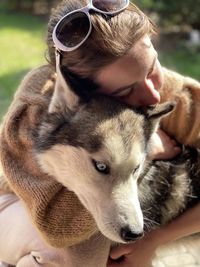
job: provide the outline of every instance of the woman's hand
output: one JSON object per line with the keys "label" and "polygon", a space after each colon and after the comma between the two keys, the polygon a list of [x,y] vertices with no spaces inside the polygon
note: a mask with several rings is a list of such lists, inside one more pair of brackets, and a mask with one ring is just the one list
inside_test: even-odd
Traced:
{"label": "woman's hand", "polygon": [[151,262],[156,250],[157,246],[153,239],[149,238],[147,233],[145,237],[139,240],[134,243],[125,245],[120,245],[116,247],[112,248],[108,262],[107,267],[149,267],[151,266]]}
{"label": "woman's hand", "polygon": [[150,159],[171,159],[178,155],[181,151],[181,149],[179,145],[178,145],[176,141],[166,134],[163,130],[159,129],[158,130],[156,133],[155,132],[151,138],[151,147],[150,156],[149,154]]}

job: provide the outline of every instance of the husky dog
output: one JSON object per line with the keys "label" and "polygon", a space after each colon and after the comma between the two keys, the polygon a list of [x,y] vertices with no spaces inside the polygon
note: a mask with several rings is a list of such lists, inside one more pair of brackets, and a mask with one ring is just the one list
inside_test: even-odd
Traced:
{"label": "husky dog", "polygon": [[[84,101],[71,91],[63,80],[61,84],[57,83],[47,114],[45,114],[43,122],[36,134],[35,143],[35,154],[38,162],[44,172],[54,176],[59,182],[75,193],[84,206],[88,209],[94,218],[102,235],[113,242],[122,243],[130,242],[142,236],[144,231],[165,223],[177,216],[187,208],[199,200],[200,190],[199,164],[200,160],[199,151],[194,149],[188,148],[176,159],[169,161],[156,161],[150,162],[146,159],[151,145],[151,137],[157,128],[160,118],[173,110],[175,104],[170,102],[141,110],[132,108],[109,96],[96,95]],[[88,264],[83,266],[94,266]],[[105,266],[100,264],[95,266]]]}

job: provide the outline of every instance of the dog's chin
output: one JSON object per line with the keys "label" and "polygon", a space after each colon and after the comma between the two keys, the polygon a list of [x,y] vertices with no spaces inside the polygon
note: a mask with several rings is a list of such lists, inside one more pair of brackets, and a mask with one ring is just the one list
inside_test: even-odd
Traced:
{"label": "dog's chin", "polygon": [[101,230],[100,230],[103,235],[110,240],[115,243],[120,243],[124,244],[128,243],[124,241],[121,237],[116,235],[116,233],[109,233],[104,231],[103,233]]}
{"label": "dog's chin", "polygon": [[116,234],[117,233],[112,233],[108,232],[110,233],[106,232],[105,234],[105,231],[103,232],[100,230],[103,235],[110,240],[115,243],[127,244],[130,243],[135,242],[140,239],[144,236],[144,233],[143,232],[139,234],[136,234],[135,237],[129,238],[131,239],[124,240],[121,236]]}

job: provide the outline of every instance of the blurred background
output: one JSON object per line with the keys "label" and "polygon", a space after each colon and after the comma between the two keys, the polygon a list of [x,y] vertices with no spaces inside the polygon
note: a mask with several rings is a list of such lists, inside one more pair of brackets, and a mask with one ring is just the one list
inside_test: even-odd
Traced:
{"label": "blurred background", "polygon": [[[46,46],[45,43],[45,38],[48,18],[52,8],[62,0],[0,0],[0,49],[1,53],[0,62],[0,119],[5,112],[19,83],[27,71],[46,62],[45,55]],[[159,50],[161,64],[165,66],[200,80],[200,0],[138,0],[133,1],[143,10],[148,14],[159,27],[160,34],[155,43],[156,48]]]}

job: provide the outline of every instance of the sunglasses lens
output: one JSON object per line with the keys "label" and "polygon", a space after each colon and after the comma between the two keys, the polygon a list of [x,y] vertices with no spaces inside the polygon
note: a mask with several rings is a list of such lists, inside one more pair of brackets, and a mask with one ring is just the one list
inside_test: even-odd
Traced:
{"label": "sunglasses lens", "polygon": [[73,47],[77,46],[79,44],[84,40],[88,33],[90,29],[90,22],[88,17],[85,13],[81,12],[75,12],[64,18],[60,22],[56,30],[56,35],[59,41],[65,46],[70,48]]}
{"label": "sunglasses lens", "polygon": [[116,12],[121,10],[126,7],[127,3],[128,5],[128,0],[93,0],[92,2],[94,7],[103,12]]}

